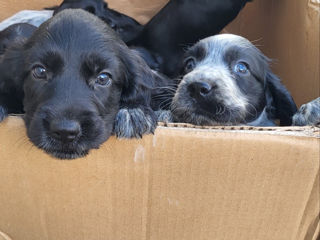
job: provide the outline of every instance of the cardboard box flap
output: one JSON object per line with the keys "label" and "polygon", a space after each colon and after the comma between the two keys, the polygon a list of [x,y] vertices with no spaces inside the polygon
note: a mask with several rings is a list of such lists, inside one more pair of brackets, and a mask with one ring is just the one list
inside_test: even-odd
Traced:
{"label": "cardboard box flap", "polygon": [[316,176],[312,191],[311,192],[310,196],[305,208],[304,212],[298,231],[297,235],[295,239],[308,239],[317,240],[320,235],[319,236],[320,230],[319,232],[320,220],[320,199],[319,201],[320,195],[320,193],[319,182],[320,184],[319,171],[317,176]]}
{"label": "cardboard box flap", "polygon": [[304,239],[315,234],[317,217],[319,212],[319,199],[315,196],[319,189],[319,138],[309,137],[248,133],[233,131],[207,131],[199,129],[159,127],[154,135],[145,136],[142,140],[119,140],[112,138],[97,150],[93,150],[88,157],[71,161],[55,160],[32,145],[24,134],[25,128],[21,118],[11,117],[0,124],[0,221],[0,229],[14,240],[75,239],[79,240],[126,239],[141,240],[235,239],[245,240],[252,239],[271,240]]}

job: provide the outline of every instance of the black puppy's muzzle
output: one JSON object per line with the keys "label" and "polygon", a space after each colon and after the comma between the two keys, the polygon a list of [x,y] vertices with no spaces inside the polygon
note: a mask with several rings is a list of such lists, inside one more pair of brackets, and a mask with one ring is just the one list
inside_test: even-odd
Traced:
{"label": "black puppy's muzzle", "polygon": [[61,142],[64,143],[71,143],[77,139],[81,136],[81,126],[79,122],[75,120],[69,120],[65,119],[61,120],[55,119],[50,122],[48,131],[50,136],[56,140]]}

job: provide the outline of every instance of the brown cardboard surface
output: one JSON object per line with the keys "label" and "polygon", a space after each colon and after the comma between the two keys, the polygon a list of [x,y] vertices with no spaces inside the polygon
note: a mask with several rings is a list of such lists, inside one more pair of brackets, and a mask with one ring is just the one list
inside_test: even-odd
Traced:
{"label": "brown cardboard surface", "polygon": [[317,228],[319,221],[319,137],[274,135],[267,131],[260,134],[254,134],[229,130],[206,130],[177,127],[159,127],[154,135],[147,136],[140,140],[119,140],[112,138],[103,145],[100,150],[95,150],[86,158],[69,161],[56,160],[36,148],[27,140],[22,120],[17,117],[11,117],[0,125],[0,229],[14,240],[68,240],[72,239],[83,240],[125,239],[150,240],[213,239],[308,240],[320,232]]}
{"label": "brown cardboard surface", "polygon": [[0,240],[13,240],[6,234],[4,234],[4,233],[0,231]]}

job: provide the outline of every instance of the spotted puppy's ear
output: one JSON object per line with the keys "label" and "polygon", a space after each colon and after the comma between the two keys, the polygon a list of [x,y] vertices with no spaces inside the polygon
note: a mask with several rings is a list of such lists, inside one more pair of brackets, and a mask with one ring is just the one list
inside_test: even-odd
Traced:
{"label": "spotted puppy's ear", "polygon": [[124,66],[124,85],[123,85],[120,103],[120,108],[115,121],[114,132],[118,138],[140,138],[145,134],[153,133],[156,127],[157,119],[155,114],[151,107],[151,93],[155,83],[154,75],[151,69],[147,65],[142,58],[135,53],[127,48],[122,52],[120,57]]}
{"label": "spotted puppy's ear", "polygon": [[273,119],[280,119],[280,126],[291,126],[292,120],[293,115],[297,112],[297,108],[295,103],[292,97],[288,91],[285,87],[280,81],[280,79],[269,70],[266,74],[266,81],[265,81],[267,105],[268,109],[268,113],[271,114]]}
{"label": "spotted puppy's ear", "polygon": [[11,47],[6,50],[5,54],[0,57],[0,122],[6,117],[8,113],[12,113],[16,114],[23,113],[23,99],[24,95],[23,90],[23,85],[24,73],[23,69],[24,63],[24,50],[22,42]]}

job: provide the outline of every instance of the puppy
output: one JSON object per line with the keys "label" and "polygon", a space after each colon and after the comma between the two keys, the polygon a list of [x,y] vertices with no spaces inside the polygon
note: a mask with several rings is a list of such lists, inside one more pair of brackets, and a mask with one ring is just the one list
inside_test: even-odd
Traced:
{"label": "puppy", "polygon": [[4,53],[6,48],[18,41],[20,41],[24,39],[29,38],[37,28],[35,26],[25,23],[17,23],[19,24],[14,24],[2,31],[0,31],[0,55]]}
{"label": "puppy", "polygon": [[172,78],[178,76],[177,67],[183,57],[185,48],[191,46],[201,39],[217,34],[228,24],[234,19],[249,0],[174,0],[170,0],[166,6],[147,23],[140,34],[134,39],[127,44],[130,46],[136,46],[143,47],[162,58],[159,64],[159,71]]}
{"label": "puppy", "polygon": [[102,0],[64,0],[60,6],[56,7],[54,11],[54,15],[61,11],[65,9],[74,9],[79,8],[87,11],[97,16],[107,23],[110,27],[116,31],[124,42],[128,42],[137,36],[143,28],[136,20],[128,16],[118,12],[109,8],[107,3]]}
{"label": "puppy", "polygon": [[4,20],[0,23],[0,31],[4,30],[5,29],[14,24],[21,23],[27,23],[37,27],[47,20],[52,17],[54,11],[50,10],[43,10],[39,11],[29,10],[23,10],[8,18]]}
{"label": "puppy", "polygon": [[27,129],[27,135],[34,144],[57,158],[70,159],[86,155],[90,149],[97,148],[113,133],[120,137],[130,138],[137,137],[153,132],[156,126],[156,117],[150,106],[151,96],[151,89],[157,85],[159,80],[142,59],[125,45],[112,29],[98,18],[91,14],[82,10],[64,10],[40,26],[26,42],[10,47],[3,56],[0,63],[0,121],[9,113],[19,113],[26,112],[24,118]]}
{"label": "puppy", "polygon": [[293,117],[293,126],[304,126],[309,125],[320,126],[320,97],[306,104],[303,104],[298,111]]}
{"label": "puppy", "polygon": [[244,124],[256,126],[270,126],[275,125],[275,120],[280,119],[280,125],[290,126],[292,122],[292,117],[297,110],[295,103],[285,87],[281,84],[279,79],[272,73],[268,65],[269,61],[259,50],[246,39],[242,37],[230,34],[221,34],[202,40],[189,49],[186,53],[183,63],[182,77],[172,101],[171,109],[173,121],[180,122],[185,122],[200,125],[237,125]]}

